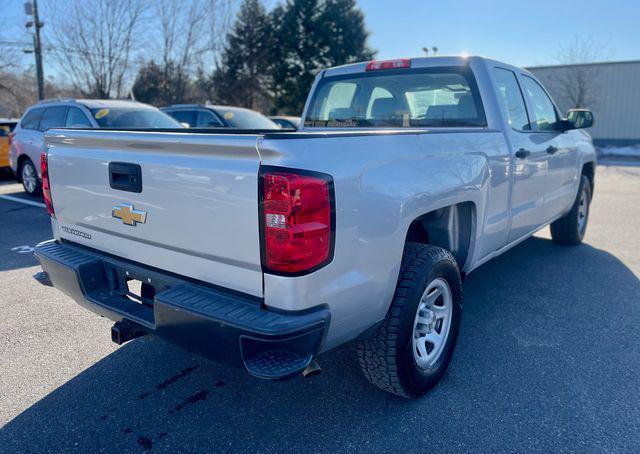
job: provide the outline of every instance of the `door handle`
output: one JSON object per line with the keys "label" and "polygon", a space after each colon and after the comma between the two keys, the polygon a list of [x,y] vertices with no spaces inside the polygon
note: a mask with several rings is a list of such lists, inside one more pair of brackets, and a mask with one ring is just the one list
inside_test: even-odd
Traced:
{"label": "door handle", "polygon": [[549,154],[556,154],[554,153],[558,152],[558,148],[552,145],[551,144],[548,148],[547,146],[546,152]]}
{"label": "door handle", "polygon": [[516,157],[520,159],[524,159],[528,157],[531,153],[530,151],[523,148],[520,148],[515,154]]}
{"label": "door handle", "polygon": [[141,168],[138,164],[118,162],[111,162],[109,165],[109,173],[110,187],[114,189],[119,190],[138,193],[142,192],[142,187]]}

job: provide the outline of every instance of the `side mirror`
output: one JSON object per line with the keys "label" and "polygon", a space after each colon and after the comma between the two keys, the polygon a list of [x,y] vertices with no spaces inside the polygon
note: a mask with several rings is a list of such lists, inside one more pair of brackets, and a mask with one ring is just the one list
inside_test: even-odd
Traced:
{"label": "side mirror", "polygon": [[594,119],[593,118],[593,114],[590,110],[582,109],[570,109],[568,112],[566,121],[567,125],[567,129],[580,129],[589,128],[593,126]]}
{"label": "side mirror", "polygon": [[184,128],[190,128],[190,124],[186,122],[180,122],[180,125]]}

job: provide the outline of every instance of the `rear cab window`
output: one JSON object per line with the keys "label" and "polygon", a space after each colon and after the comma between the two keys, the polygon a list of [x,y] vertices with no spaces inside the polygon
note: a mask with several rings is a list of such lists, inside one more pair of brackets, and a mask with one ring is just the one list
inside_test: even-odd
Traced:
{"label": "rear cab window", "polygon": [[486,127],[486,119],[475,79],[470,68],[461,66],[376,71],[329,77],[320,80],[311,101],[304,127],[335,128],[378,128],[383,127],[404,128],[427,127]]}

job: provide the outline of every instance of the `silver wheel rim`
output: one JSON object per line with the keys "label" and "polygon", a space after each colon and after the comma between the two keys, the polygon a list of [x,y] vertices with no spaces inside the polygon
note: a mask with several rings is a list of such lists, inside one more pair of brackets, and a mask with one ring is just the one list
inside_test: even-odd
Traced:
{"label": "silver wheel rim", "polygon": [[414,323],[412,342],[413,355],[417,365],[423,369],[429,369],[437,362],[443,351],[447,341],[451,325],[453,305],[453,299],[450,287],[446,280],[437,277],[426,288],[419,303]]}
{"label": "silver wheel rim", "polygon": [[35,172],[33,166],[29,164],[24,164],[22,171],[22,178],[24,186],[29,193],[34,192],[36,187],[37,182]]}
{"label": "silver wheel rim", "polygon": [[586,188],[583,188],[580,195],[578,211],[578,228],[580,233],[583,233],[585,231],[588,215],[589,206],[588,205],[588,196]]}

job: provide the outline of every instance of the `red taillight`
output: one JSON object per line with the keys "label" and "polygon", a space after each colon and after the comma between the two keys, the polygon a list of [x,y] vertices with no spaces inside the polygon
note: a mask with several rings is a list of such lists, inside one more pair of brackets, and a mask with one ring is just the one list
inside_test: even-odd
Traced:
{"label": "red taillight", "polygon": [[411,59],[393,59],[395,60],[373,61],[369,62],[366,67],[366,71],[371,71],[391,69],[410,68],[411,66]]}
{"label": "red taillight", "polygon": [[265,271],[284,274],[302,274],[313,271],[329,262],[332,258],[334,229],[333,184],[330,176],[322,174],[263,168],[260,179],[261,193],[262,259]]}
{"label": "red taillight", "polygon": [[9,147],[12,143],[12,142],[14,134],[13,132],[9,132],[8,135],[8,141]]}
{"label": "red taillight", "polygon": [[53,217],[55,217],[55,214],[51,196],[50,185],[48,173],[48,159],[47,152],[43,151],[41,154],[41,168],[42,190],[44,199],[47,209],[48,213]]}

